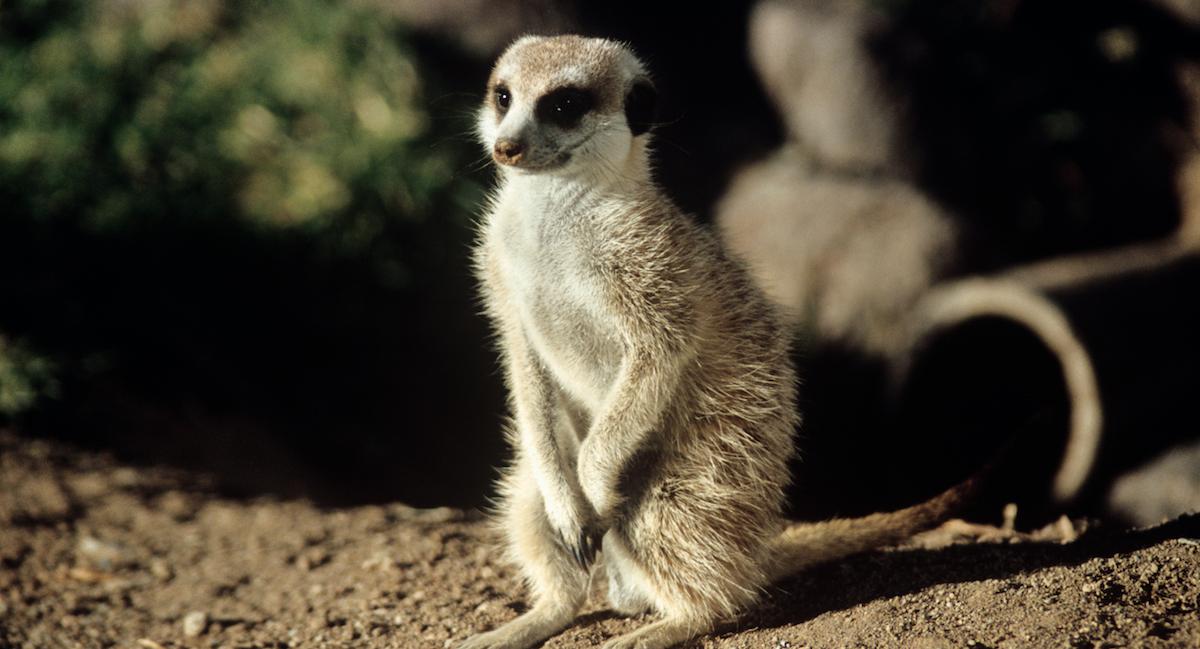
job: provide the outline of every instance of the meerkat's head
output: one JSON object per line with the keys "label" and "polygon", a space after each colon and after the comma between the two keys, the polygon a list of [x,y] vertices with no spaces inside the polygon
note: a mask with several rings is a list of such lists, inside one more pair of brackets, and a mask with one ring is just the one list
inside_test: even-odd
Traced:
{"label": "meerkat's head", "polygon": [[489,79],[486,98],[479,113],[478,132],[485,147],[501,167],[523,173],[569,174],[599,170],[622,170],[630,156],[644,151],[654,113],[656,93],[644,66],[625,45],[604,39],[574,36],[530,37],[519,38],[500,56]]}

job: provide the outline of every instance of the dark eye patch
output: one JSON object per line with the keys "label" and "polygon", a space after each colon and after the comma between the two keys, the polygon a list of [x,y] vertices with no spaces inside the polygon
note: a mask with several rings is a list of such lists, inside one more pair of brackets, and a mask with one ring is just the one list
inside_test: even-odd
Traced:
{"label": "dark eye patch", "polygon": [[507,86],[500,84],[495,87],[493,94],[493,98],[497,109],[502,115],[506,112],[511,103],[511,94]]}
{"label": "dark eye patch", "polygon": [[565,87],[551,91],[539,99],[536,105],[535,113],[538,120],[566,129],[575,127],[582,118],[586,114],[595,106],[595,96],[588,90],[570,87]]}

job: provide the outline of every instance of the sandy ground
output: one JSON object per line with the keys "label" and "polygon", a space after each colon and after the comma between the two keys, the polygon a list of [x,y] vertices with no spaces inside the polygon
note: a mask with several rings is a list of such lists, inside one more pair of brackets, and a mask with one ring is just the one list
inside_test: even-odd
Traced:
{"label": "sandy ground", "polygon": [[[205,481],[167,469],[126,467],[104,455],[0,433],[0,647],[243,648],[347,647],[447,647],[474,632],[496,626],[529,606],[514,571],[501,563],[480,515],[449,509],[417,510],[400,504],[323,511],[304,501],[223,498]],[[1194,515],[1146,530],[1093,529],[1069,543],[1078,527],[1064,521],[1037,541],[983,527],[986,542],[953,526],[925,535],[904,547],[870,554],[813,570],[770,592],[761,608],[691,645],[711,648],[892,647],[1200,647],[1200,518]],[[646,621],[614,618],[597,595],[573,628],[543,645],[548,648],[593,647]]]}

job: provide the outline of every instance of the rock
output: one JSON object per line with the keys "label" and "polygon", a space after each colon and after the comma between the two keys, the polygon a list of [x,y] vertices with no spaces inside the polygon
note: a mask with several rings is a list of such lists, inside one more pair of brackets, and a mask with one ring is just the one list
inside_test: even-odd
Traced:
{"label": "rock", "polygon": [[0,523],[19,521],[51,522],[64,520],[70,517],[73,504],[70,496],[53,476],[31,476],[13,487],[17,495],[12,501],[15,507],[0,507]]}
{"label": "rock", "polygon": [[154,558],[149,565],[149,570],[152,575],[161,581],[169,581],[173,576],[173,572],[168,563],[164,560],[160,558]]}
{"label": "rock", "polygon": [[296,558],[296,566],[302,570],[309,571],[324,565],[330,561],[331,555],[323,549],[317,548],[311,548]]}
{"label": "rock", "polygon": [[182,623],[183,632],[186,637],[196,637],[202,634],[206,630],[209,621],[208,616],[205,612],[199,611],[193,611],[184,616]]}
{"label": "rock", "polygon": [[157,504],[159,509],[178,522],[182,522],[194,519],[200,506],[198,500],[195,496],[178,491],[173,490],[165,493],[158,498]]}
{"label": "rock", "polygon": [[459,521],[465,519],[464,511],[448,507],[436,507],[427,509],[415,509],[410,512],[408,520],[419,523],[436,524]]}
{"label": "rock", "polygon": [[1139,526],[1153,525],[1191,511],[1200,510],[1200,442],[1177,447],[1120,477],[1115,482],[1108,496],[1108,506],[1111,511]]}
{"label": "rock", "polygon": [[82,537],[77,544],[76,552],[78,557],[87,564],[94,568],[104,571],[110,571],[128,565],[133,562],[131,556],[127,549],[116,543],[103,541],[92,536],[88,535]]}
{"label": "rock", "polygon": [[315,614],[307,620],[308,630],[315,632],[326,628],[329,626],[325,615],[320,613]]}
{"label": "rock", "polygon": [[377,570],[382,571],[392,570],[396,565],[389,552],[380,550],[361,563],[361,569],[371,571]]}
{"label": "rock", "polygon": [[93,584],[102,583],[114,577],[109,572],[99,571],[90,568],[75,566],[66,571],[66,576],[73,580],[80,582]]}

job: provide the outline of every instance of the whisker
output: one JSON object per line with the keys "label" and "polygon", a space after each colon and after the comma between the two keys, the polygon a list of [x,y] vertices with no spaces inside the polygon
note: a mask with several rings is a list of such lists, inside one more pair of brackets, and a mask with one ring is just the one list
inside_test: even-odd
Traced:
{"label": "whisker", "polygon": [[481,171],[489,166],[492,163],[490,155],[484,154],[477,160],[469,165],[466,170],[471,173],[475,173]]}

